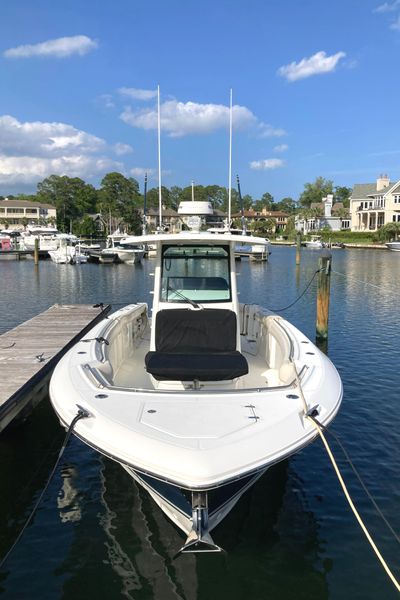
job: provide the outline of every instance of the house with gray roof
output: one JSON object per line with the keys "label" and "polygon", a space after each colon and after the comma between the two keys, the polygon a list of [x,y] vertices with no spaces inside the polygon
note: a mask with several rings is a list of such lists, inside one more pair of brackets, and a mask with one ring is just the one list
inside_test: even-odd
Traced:
{"label": "house with gray roof", "polygon": [[376,183],[371,183],[355,184],[350,198],[351,228],[352,231],[376,231],[383,226],[392,222],[400,222],[400,181],[391,182],[387,175],[380,175],[377,179]]}

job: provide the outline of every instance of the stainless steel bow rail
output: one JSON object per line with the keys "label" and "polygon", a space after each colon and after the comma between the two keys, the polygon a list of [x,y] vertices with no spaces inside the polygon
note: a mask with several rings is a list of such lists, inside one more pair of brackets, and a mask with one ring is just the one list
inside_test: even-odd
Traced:
{"label": "stainless steel bow rail", "polygon": [[56,472],[76,423],[81,419],[91,417],[91,414],[81,406],[77,405],[78,411],[71,423],[68,429],[56,461],[44,487],[37,500],[30,514],[24,524],[20,532],[10,548],[0,562],[0,571],[12,552],[20,541],[26,529],[32,520]]}

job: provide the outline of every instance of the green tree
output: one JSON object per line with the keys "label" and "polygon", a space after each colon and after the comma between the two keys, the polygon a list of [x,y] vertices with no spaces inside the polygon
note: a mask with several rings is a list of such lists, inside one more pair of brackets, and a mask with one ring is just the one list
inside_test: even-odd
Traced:
{"label": "green tree", "polygon": [[296,207],[296,202],[290,197],[285,197],[279,202],[275,204],[275,210],[279,210],[291,214],[295,211]]}
{"label": "green tree", "polygon": [[175,210],[177,210],[180,202],[181,202],[182,198],[182,188],[177,186],[172,186],[170,190],[169,197],[170,207]]}
{"label": "green tree", "polygon": [[294,236],[296,232],[295,229],[295,216],[293,215],[287,219],[287,223],[284,232],[286,236],[290,237]]}
{"label": "green tree", "polygon": [[342,186],[336,186],[334,190],[334,193],[335,201],[343,203],[345,207],[349,208],[349,200],[352,193],[352,188],[350,188]]}
{"label": "green tree", "polygon": [[276,223],[275,219],[270,218],[265,220],[264,219],[256,221],[254,224],[253,230],[255,233],[262,234],[270,234],[274,233],[276,227]]}
{"label": "green tree", "polygon": [[299,198],[299,202],[302,207],[310,207],[312,203],[317,203],[321,202],[323,197],[333,193],[333,182],[322,177],[317,177],[314,183],[306,183],[303,191]]}
{"label": "green tree", "polygon": [[65,231],[69,230],[71,222],[89,212],[94,211],[97,197],[97,193],[94,187],[86,183],[79,178],[72,178],[65,176],[52,175],[37,184],[38,191],[37,196],[38,201],[48,203],[54,205],[57,210],[57,223],[60,230]]}
{"label": "green tree", "polygon": [[385,225],[378,230],[377,236],[379,240],[384,242],[389,241],[394,239],[396,242],[400,233],[400,223],[396,222],[392,222]]}
{"label": "green tree", "polygon": [[274,210],[274,199],[272,195],[268,192],[264,193],[260,200],[255,201],[253,206],[255,211],[260,212],[264,209],[268,211],[270,211]]}
{"label": "green tree", "polygon": [[82,219],[75,221],[73,225],[73,230],[76,235],[83,236],[87,237],[95,235],[98,233],[94,220],[90,216],[86,215]]}

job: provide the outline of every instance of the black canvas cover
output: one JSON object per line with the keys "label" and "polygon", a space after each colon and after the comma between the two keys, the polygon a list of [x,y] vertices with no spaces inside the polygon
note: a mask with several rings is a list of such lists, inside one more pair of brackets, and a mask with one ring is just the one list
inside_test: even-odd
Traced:
{"label": "black canvas cover", "polygon": [[184,309],[166,309],[158,312],[156,316],[156,350],[162,352],[227,352],[236,350],[236,344],[237,324],[236,315],[233,311],[224,309],[202,309],[198,310]]}
{"label": "black canvas cover", "polygon": [[233,352],[205,353],[174,353],[152,352],[147,353],[145,360],[147,371],[153,375],[157,380],[167,380],[190,381],[196,380],[203,381],[217,381],[230,380],[244,375],[248,373],[248,365],[244,356],[238,350]]}
{"label": "black canvas cover", "polygon": [[193,380],[206,381],[229,380],[248,374],[248,365],[246,360],[236,348],[237,320],[234,311],[223,309],[206,309],[194,310],[186,309],[170,309],[159,311],[156,316],[156,350],[147,354],[145,360],[147,371],[153,375],[157,380],[175,380],[188,381]]}

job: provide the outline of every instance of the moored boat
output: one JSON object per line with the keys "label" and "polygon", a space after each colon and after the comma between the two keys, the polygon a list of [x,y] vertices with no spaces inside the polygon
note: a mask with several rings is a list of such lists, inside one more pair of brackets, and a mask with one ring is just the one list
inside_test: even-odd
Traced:
{"label": "moored boat", "polygon": [[[142,236],[142,242],[155,244],[157,250],[152,318],[145,303],[130,305],[118,311],[98,325],[62,359],[56,368],[50,383],[51,401],[63,425],[68,427],[81,407],[89,416],[75,424],[75,434],[88,444],[121,464],[150,494],[162,509],[188,537],[182,551],[220,550],[209,535],[248,488],[272,465],[297,452],[316,437],[317,431],[305,414],[311,409],[325,427],[335,417],[341,403],[342,387],[339,375],[329,359],[289,322],[259,306],[242,305],[238,303],[234,255],[239,236],[232,234],[186,233]],[[308,400],[305,408],[301,394]]]}
{"label": "moored boat", "polygon": [[[186,222],[192,231],[140,236],[141,243],[154,246],[156,252],[152,312],[145,302],[125,306],[97,325],[59,361],[50,382],[50,399],[61,423],[87,444],[120,464],[147,491],[165,513],[187,536],[181,552],[221,551],[210,534],[250,486],[271,466],[293,455],[315,439],[318,432],[309,416],[317,417],[322,426],[327,426],[338,412],[342,398],[342,382],[332,362],[287,320],[259,306],[239,303],[234,250],[243,237],[230,232],[200,232],[202,222],[199,216],[191,215]],[[159,158],[159,224],[162,231],[161,171]],[[247,244],[268,246],[268,241],[250,236],[246,239]]]}
{"label": "moored boat", "polygon": [[305,246],[308,248],[315,249],[322,249],[324,246],[320,236],[311,236],[311,239],[305,242]]}
{"label": "moored boat", "polygon": [[394,241],[386,243],[386,247],[390,250],[395,251],[399,251],[400,253],[400,241]]}

